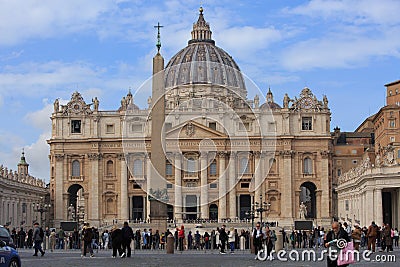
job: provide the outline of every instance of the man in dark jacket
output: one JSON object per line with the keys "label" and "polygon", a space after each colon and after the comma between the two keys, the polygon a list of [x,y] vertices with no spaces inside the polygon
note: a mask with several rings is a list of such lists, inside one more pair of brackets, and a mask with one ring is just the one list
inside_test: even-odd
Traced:
{"label": "man in dark jacket", "polygon": [[121,256],[121,258],[125,257],[125,254],[127,257],[131,257],[131,243],[133,236],[133,232],[132,228],[128,225],[128,222],[124,222],[124,226],[122,229],[122,237],[123,235],[122,244],[122,249],[123,253]]}
{"label": "man in dark jacket", "polygon": [[38,256],[38,251],[42,252],[41,253],[41,256],[44,256],[45,252],[43,250],[41,246],[41,244],[43,241],[44,232],[42,237],[40,233],[41,231],[39,225],[39,223],[35,222],[34,225],[34,230],[32,239],[33,239],[34,244],[35,252],[33,256]]}
{"label": "man in dark jacket", "polygon": [[123,237],[122,230],[116,227],[115,225],[111,233],[112,244],[113,252],[112,257],[115,258],[117,254],[117,250],[118,251],[120,256],[122,256],[123,252],[121,246],[123,239]]}
{"label": "man in dark jacket", "polygon": [[91,243],[92,245],[93,233],[92,229],[87,222],[84,226],[82,232],[82,234],[84,243],[83,252],[81,256],[84,257],[86,256],[87,250],[88,248],[91,256],[92,257],[94,257],[93,249]]}
{"label": "man in dark jacket", "polygon": [[[336,259],[329,257],[330,253],[328,253],[327,259],[328,267],[337,267],[337,257],[339,256],[339,252],[341,248],[338,241],[343,238],[347,243],[351,240],[350,239],[346,231],[340,226],[338,222],[333,222],[332,225],[332,230],[327,233],[326,238],[324,241],[324,244],[326,248],[330,248],[335,250],[338,251],[334,254],[337,256]],[[347,265],[340,265],[343,266],[349,266]]]}
{"label": "man in dark jacket", "polygon": [[257,254],[258,256],[258,251],[262,249],[262,243],[264,235],[263,234],[262,230],[260,226],[260,223],[258,223],[257,222],[256,227],[253,231],[252,235],[253,239],[253,242],[255,254],[256,255],[255,259],[258,259]]}
{"label": "man in dark jacket", "polygon": [[228,239],[228,236],[225,230],[226,225],[222,225],[221,229],[219,231],[220,237],[219,235],[221,246],[220,254],[226,254],[225,251],[225,245]]}

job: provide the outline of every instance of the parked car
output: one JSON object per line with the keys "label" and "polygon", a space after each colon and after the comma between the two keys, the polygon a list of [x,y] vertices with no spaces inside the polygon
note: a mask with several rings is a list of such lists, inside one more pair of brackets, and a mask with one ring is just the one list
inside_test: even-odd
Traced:
{"label": "parked car", "polygon": [[5,227],[0,225],[0,240],[5,242],[7,246],[9,246],[15,249],[16,247],[8,231]]}
{"label": "parked car", "polygon": [[3,266],[8,267],[21,267],[21,262],[20,257],[16,249],[13,248],[7,245],[4,241],[0,240],[0,266],[3,267]]}

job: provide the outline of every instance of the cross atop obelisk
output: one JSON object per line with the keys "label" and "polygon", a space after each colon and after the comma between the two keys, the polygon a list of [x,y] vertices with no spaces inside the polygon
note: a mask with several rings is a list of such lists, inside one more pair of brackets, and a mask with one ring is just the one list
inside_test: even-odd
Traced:
{"label": "cross atop obelisk", "polygon": [[157,37],[157,42],[156,46],[158,50],[158,54],[159,53],[161,46],[160,30],[160,28],[165,27],[161,25],[160,25],[159,21],[158,23],[155,27],[154,25],[154,28],[157,28],[158,32]]}

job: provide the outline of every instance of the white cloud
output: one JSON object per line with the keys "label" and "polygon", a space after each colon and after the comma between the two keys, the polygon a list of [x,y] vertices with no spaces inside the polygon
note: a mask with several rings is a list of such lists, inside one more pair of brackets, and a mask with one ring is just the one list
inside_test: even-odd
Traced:
{"label": "white cloud", "polygon": [[287,8],[286,11],[292,14],[304,15],[316,18],[333,19],[336,21],[341,20],[352,23],[359,24],[375,23],[378,24],[388,24],[393,25],[400,22],[400,18],[398,15],[398,11],[400,8],[400,2],[395,0],[382,0],[378,1],[374,0],[313,0],[292,9]]}
{"label": "white cloud", "polygon": [[33,0],[19,0],[9,1],[1,0],[0,16],[4,23],[0,24],[0,44],[5,45],[10,45],[15,44],[32,37],[40,37],[44,38],[58,36],[61,34],[67,34],[73,32],[77,32],[96,27],[98,18],[105,12],[112,11],[115,7],[114,1],[110,0],[71,0],[67,1],[59,0],[43,0],[39,1]]}
{"label": "white cloud", "polygon": [[53,105],[49,103],[47,99],[42,100],[44,107],[40,110],[32,112],[29,112],[25,117],[25,121],[28,123],[41,130],[47,132],[51,131],[51,122],[50,118],[53,111]]}
{"label": "white cloud", "polygon": [[373,57],[380,56],[392,56],[399,57],[400,45],[400,36],[393,32],[391,36],[383,36],[377,39],[364,36],[353,36],[349,35],[337,36],[326,36],[319,39],[312,39],[297,43],[285,50],[281,58],[281,62],[284,67],[293,70],[302,70],[316,68],[349,68],[356,67],[367,64]]}

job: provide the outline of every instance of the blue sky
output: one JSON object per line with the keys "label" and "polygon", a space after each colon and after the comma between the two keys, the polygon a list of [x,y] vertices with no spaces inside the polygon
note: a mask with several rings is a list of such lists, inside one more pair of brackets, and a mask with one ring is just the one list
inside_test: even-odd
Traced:
{"label": "blue sky", "polygon": [[[49,173],[48,160],[49,148],[45,141],[50,135],[50,117],[53,101],[59,97],[64,104],[75,90],[81,92],[88,103],[95,95],[100,99],[100,110],[116,110],[129,89],[135,90],[151,75],[151,59],[155,53],[156,32],[153,26],[159,21],[164,27],[162,31],[162,53],[167,63],[174,54],[187,45],[193,23],[197,20],[200,1],[184,0],[167,1],[115,0],[13,0],[0,0],[0,96],[0,163],[16,170],[22,147],[26,151],[31,173],[35,176],[48,180]],[[331,127],[339,126],[343,131],[352,131],[367,117],[378,111],[385,102],[385,84],[399,79],[400,23],[400,1],[380,0],[305,1],[297,0],[262,0],[242,1],[223,0],[219,1],[202,1],[205,19],[210,23],[216,45],[224,49],[236,60],[242,71],[265,93],[270,85],[276,102],[280,104],[286,91],[293,98],[298,95],[304,86],[309,87],[318,98],[327,95],[332,113]],[[147,98],[135,98],[136,103],[142,107],[146,106]]]}

